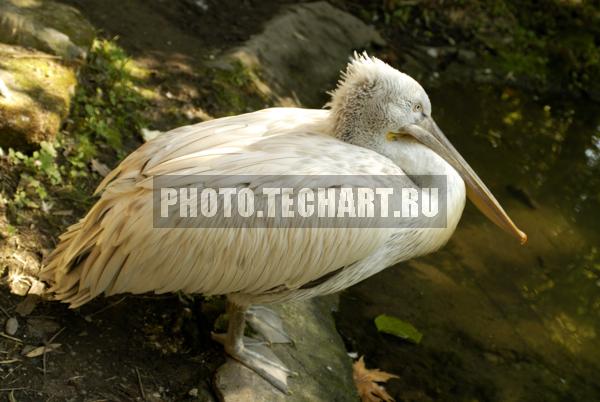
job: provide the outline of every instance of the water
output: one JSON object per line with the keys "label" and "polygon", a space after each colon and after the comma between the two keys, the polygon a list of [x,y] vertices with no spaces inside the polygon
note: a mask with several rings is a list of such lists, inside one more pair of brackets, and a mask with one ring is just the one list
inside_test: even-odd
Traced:
{"label": "water", "polygon": [[[346,291],[341,298],[338,326],[350,349],[366,356],[367,364],[401,375],[387,387],[397,400],[422,401],[600,401],[600,190],[600,108],[585,101],[550,105],[513,90],[484,87],[464,89],[453,85],[444,85],[430,92],[436,120],[456,147],[490,188],[520,228],[528,234],[529,242],[524,247],[490,223],[471,205],[467,206],[460,225],[449,244],[437,253],[393,267]],[[391,314],[410,322],[424,333],[422,344],[414,345],[376,332],[372,318],[383,313]]]}

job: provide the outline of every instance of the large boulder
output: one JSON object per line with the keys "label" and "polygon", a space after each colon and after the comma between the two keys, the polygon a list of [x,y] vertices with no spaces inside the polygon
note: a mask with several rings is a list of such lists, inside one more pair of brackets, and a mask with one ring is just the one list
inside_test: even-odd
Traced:
{"label": "large boulder", "polygon": [[52,140],[60,128],[62,120],[68,115],[70,101],[77,81],[74,69],[64,65],[59,61],[44,53],[15,46],[0,44],[0,147],[27,150],[43,141]]}
{"label": "large boulder", "polygon": [[384,41],[375,29],[352,15],[338,9],[325,2],[314,2],[286,7],[279,15],[267,23],[262,33],[253,37],[240,47],[227,56],[239,61],[246,67],[254,70],[267,81],[272,95],[285,105],[294,103],[312,107],[319,107],[323,105],[326,90],[331,89],[335,83],[340,71],[347,63],[354,50],[360,50],[375,45],[383,45]]}
{"label": "large boulder", "polygon": [[85,57],[94,39],[94,28],[74,8],[50,1],[30,0],[0,0],[0,147],[6,148],[11,147],[26,151],[34,148],[42,141],[51,141],[59,130],[63,119],[68,115],[70,100],[74,93],[77,67]]}
{"label": "large boulder", "polygon": [[218,397],[223,402],[298,402],[302,401],[323,402],[337,401],[342,402],[358,402],[359,398],[352,377],[352,363],[346,352],[341,338],[337,331],[331,314],[338,301],[333,295],[306,301],[270,306],[279,313],[284,323],[284,327],[294,344],[290,345],[283,344],[273,345],[272,350],[288,368],[298,373],[298,376],[288,378],[290,395],[284,395],[254,372],[237,362],[231,359],[218,370],[214,383]]}
{"label": "large boulder", "polygon": [[32,48],[59,56],[67,60],[78,59],[84,59],[87,52],[95,36],[94,28],[75,8],[51,1],[33,0],[0,0],[0,42]]}

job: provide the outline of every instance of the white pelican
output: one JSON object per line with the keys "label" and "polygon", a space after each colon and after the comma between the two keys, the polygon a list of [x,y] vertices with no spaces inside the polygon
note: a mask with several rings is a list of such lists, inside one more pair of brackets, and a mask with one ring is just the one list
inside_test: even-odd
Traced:
{"label": "white pelican", "polygon": [[[146,143],[127,157],[97,188],[100,198],[85,217],[68,229],[40,274],[51,286],[49,291],[57,299],[77,307],[102,294],[182,291],[186,293],[227,296],[229,321],[227,334],[214,334],[229,355],[255,371],[282,391],[286,391],[289,372],[274,356],[258,353],[255,344],[243,344],[245,320],[255,323],[270,341],[287,341],[272,312],[262,307],[249,309],[251,305],[302,299],[340,291],[398,262],[432,252],[444,245],[457,227],[467,196],[490,220],[525,243],[526,235],[518,229],[483,183],[447,139],[431,117],[431,103],[425,91],[414,79],[379,60],[363,54],[354,56],[331,95],[330,110],[273,108],[175,129]],[[343,175],[447,175],[447,227],[438,229],[410,228],[387,229],[327,228],[248,229],[154,228],[152,222],[152,177],[170,174],[186,175],[200,181],[204,174],[315,175],[333,173]]]}

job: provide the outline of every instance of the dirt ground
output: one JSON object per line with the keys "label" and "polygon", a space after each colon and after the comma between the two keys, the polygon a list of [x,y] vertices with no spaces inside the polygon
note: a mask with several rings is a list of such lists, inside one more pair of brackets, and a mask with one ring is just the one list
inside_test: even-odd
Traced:
{"label": "dirt ground", "polygon": [[[225,359],[222,348],[210,340],[209,335],[215,320],[222,311],[222,302],[217,299],[203,305],[197,300],[176,295],[101,298],[77,310],[71,310],[57,303],[41,303],[28,317],[19,317],[14,310],[22,299],[9,293],[5,287],[0,287],[0,321],[4,324],[5,318],[17,317],[18,329],[14,336],[0,336],[0,399],[14,401],[119,401],[134,400],[165,401],[199,400],[208,401],[215,399],[211,384],[214,371]],[[287,1],[206,1],[207,9],[203,10],[190,1],[126,1],[106,0],[80,1],[64,1],[78,8],[106,38],[118,38],[118,43],[143,67],[151,71],[148,87],[154,88],[156,99],[148,113],[151,129],[163,130],[203,120],[208,117],[203,108],[211,109],[203,95],[210,90],[199,66],[219,53],[240,43],[260,30],[262,23],[279,10]],[[0,246],[22,250],[28,258],[23,263],[39,263],[45,252],[54,246],[57,234],[86,211],[76,208],[73,216],[57,217],[52,225],[31,225],[31,236],[24,235],[20,244],[11,244],[6,240],[0,240]],[[61,344],[54,350],[35,357],[25,357],[22,350],[50,344]]]}

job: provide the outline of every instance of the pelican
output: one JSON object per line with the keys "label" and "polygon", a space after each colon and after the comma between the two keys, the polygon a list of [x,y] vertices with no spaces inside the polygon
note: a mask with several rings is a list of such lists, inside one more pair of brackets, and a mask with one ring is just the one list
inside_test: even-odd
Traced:
{"label": "pelican", "polygon": [[[267,348],[243,340],[246,321],[255,324],[270,342],[289,341],[277,317],[263,305],[318,296],[340,291],[394,264],[435,251],[447,242],[457,225],[468,197],[486,217],[524,243],[527,237],[512,221],[482,181],[451,144],[432,118],[432,108],[427,93],[417,81],[380,60],[364,53],[353,55],[331,96],[328,109],[272,108],[177,128],[144,144],[126,158],[105,178],[96,191],[100,198],[87,214],[63,234],[39,276],[49,284],[49,295],[75,308],[100,295],[178,292],[208,295],[226,295],[229,321],[226,334],[213,334],[213,339],[223,344],[225,352],[286,393],[289,371]],[[447,225],[441,228],[153,228],[152,178],[163,175],[179,175],[201,182],[204,175],[237,175],[241,174],[284,176],[289,175],[403,175],[408,177],[433,174],[447,176]],[[241,181],[238,186],[253,186]]]}

